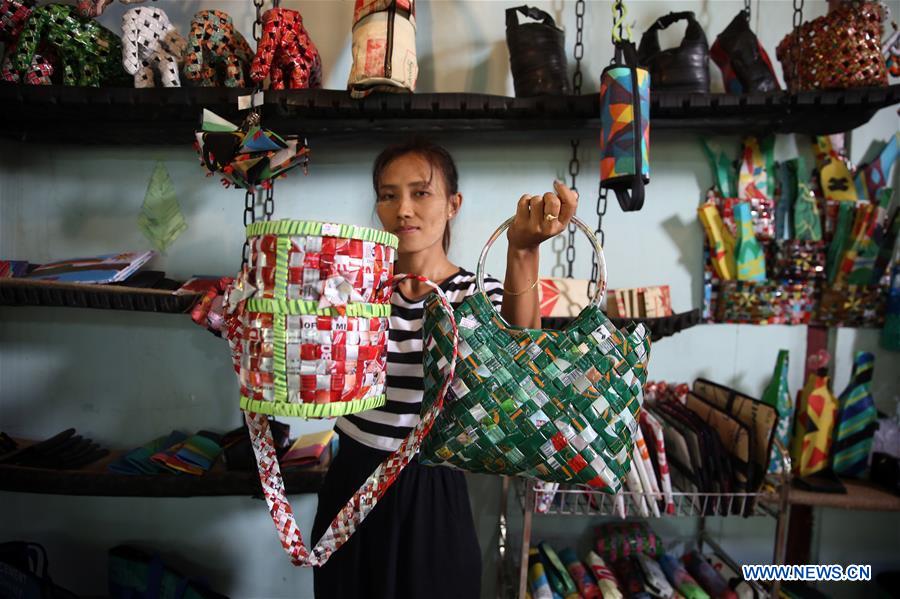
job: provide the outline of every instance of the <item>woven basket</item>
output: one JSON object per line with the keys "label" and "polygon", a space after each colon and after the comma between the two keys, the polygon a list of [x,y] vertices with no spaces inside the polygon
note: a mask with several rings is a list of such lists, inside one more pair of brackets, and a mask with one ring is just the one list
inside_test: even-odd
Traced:
{"label": "woven basket", "polygon": [[858,3],[842,3],[832,12],[801,25],[798,32],[793,30],[777,45],[776,54],[783,67],[784,77],[790,92],[872,86],[886,86],[888,82],[886,63],[881,51],[882,24],[884,16],[882,6],[874,2]]}
{"label": "woven basket", "polygon": [[[484,292],[484,263],[489,247],[513,220],[506,221],[494,234],[482,252],[477,271],[478,292],[463,301],[453,314],[459,330],[459,360],[446,407],[422,446],[422,460],[434,464],[445,463],[468,471],[525,476],[551,482],[584,483],[605,491],[617,492],[629,471],[649,352],[649,332],[642,324],[620,332],[598,308],[607,284],[602,250],[589,228],[573,217],[573,222],[591,238],[600,267],[596,293],[590,305],[564,330],[535,330],[512,327],[495,311]],[[425,374],[425,407],[430,404],[452,353],[452,324],[434,297],[426,301],[424,366]]]}
{"label": "woven basket", "polygon": [[449,347],[443,380],[437,381],[433,400],[397,450],[384,460],[350,498],[315,545],[310,548],[304,542],[286,494],[267,414],[313,418],[332,417],[383,406],[391,293],[397,283],[410,277],[434,288],[436,300],[449,317],[453,310],[444,292],[434,283],[416,275],[393,275],[393,262],[398,239],[394,235],[369,228],[329,223],[284,220],[256,222],[246,228],[250,257],[238,278],[228,287],[224,299],[226,331],[241,386],[241,405],[250,434],[264,497],[282,546],[296,566],[320,566],[347,541],[416,454],[439,414],[455,368],[458,336],[453,322],[447,336]]}
{"label": "woven basket", "polygon": [[739,281],[735,280],[719,281],[713,284],[713,308],[712,313],[715,322],[758,324],[787,324],[796,325],[809,323],[817,303],[818,295],[818,288],[814,280],[798,281],[769,279],[764,281]]}
{"label": "woven basket", "polygon": [[385,404],[384,386],[391,287],[386,284],[392,276],[397,237],[387,232],[362,227],[318,222],[281,220],[256,222],[246,227],[250,251],[249,262],[243,274],[225,298],[230,309],[228,337],[241,385],[241,409],[271,415],[328,418],[374,408]]}
{"label": "woven basket", "polygon": [[867,286],[842,284],[824,289],[822,293],[822,298],[813,318],[813,322],[830,327],[868,327],[879,328],[884,324],[887,304],[887,291],[885,287],[878,285]]}

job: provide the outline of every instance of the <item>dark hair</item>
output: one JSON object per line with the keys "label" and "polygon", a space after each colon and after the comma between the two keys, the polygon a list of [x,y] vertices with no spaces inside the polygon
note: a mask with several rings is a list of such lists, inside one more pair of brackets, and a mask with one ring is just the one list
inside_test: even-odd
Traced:
{"label": "dark hair", "polygon": [[[432,168],[432,178],[435,168],[441,172],[448,195],[458,194],[458,172],[454,160],[446,148],[423,138],[414,138],[407,141],[387,147],[376,157],[373,167],[373,186],[377,196],[380,179],[386,167],[397,158],[410,154],[415,154],[426,160]],[[445,252],[449,249],[451,236],[449,222],[443,233],[442,245]]]}

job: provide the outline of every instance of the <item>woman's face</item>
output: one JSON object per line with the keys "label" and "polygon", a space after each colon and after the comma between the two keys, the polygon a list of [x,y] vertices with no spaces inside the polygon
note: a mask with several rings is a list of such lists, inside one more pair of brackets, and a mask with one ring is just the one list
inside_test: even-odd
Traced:
{"label": "woman's face", "polygon": [[387,164],[382,173],[378,184],[376,209],[379,219],[386,230],[398,236],[399,240],[398,253],[413,253],[435,248],[442,248],[443,235],[448,222],[458,211],[462,197],[457,193],[448,197],[443,174],[420,155],[412,153],[400,156]]}

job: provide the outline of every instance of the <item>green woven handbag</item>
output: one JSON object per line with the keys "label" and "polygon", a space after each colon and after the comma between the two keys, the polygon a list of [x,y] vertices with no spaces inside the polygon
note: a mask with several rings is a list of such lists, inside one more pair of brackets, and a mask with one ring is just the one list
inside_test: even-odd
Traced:
{"label": "green woven handbag", "polygon": [[[464,300],[454,313],[460,336],[455,376],[443,410],[422,445],[421,460],[432,465],[443,464],[474,472],[525,476],[551,482],[580,483],[611,492],[619,491],[629,469],[650,348],[649,331],[642,323],[618,330],[599,308],[606,286],[606,269],[601,246],[588,227],[576,218],[572,221],[591,238],[599,266],[597,290],[591,302],[565,330],[534,330],[510,326],[494,308],[484,292],[484,264],[489,248],[511,223],[511,218],[497,229],[481,253],[477,270],[478,292]],[[425,388],[423,411],[431,405],[443,379],[442,372],[453,352],[449,317],[434,296],[426,302],[424,329],[424,354]]]}

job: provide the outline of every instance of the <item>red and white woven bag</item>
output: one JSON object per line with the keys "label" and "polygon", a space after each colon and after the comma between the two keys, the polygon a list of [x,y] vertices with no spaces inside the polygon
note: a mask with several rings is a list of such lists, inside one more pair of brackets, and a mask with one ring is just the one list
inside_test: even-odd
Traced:
{"label": "red and white woven bag", "polygon": [[238,278],[229,285],[224,296],[225,330],[241,385],[241,405],[250,432],[264,494],[283,547],[296,565],[315,566],[323,564],[351,535],[413,457],[443,407],[443,400],[455,369],[458,334],[451,316],[446,334],[454,340],[454,350],[438,398],[395,452],[385,460],[355,493],[312,549],[306,548],[285,493],[267,415],[327,418],[379,407],[385,403],[386,362],[391,293],[398,282],[411,278],[427,283],[437,292],[445,308],[452,316],[452,308],[438,285],[416,275],[392,275],[397,239],[391,233],[363,227],[323,222],[282,220],[257,222],[246,227],[250,258]]}

